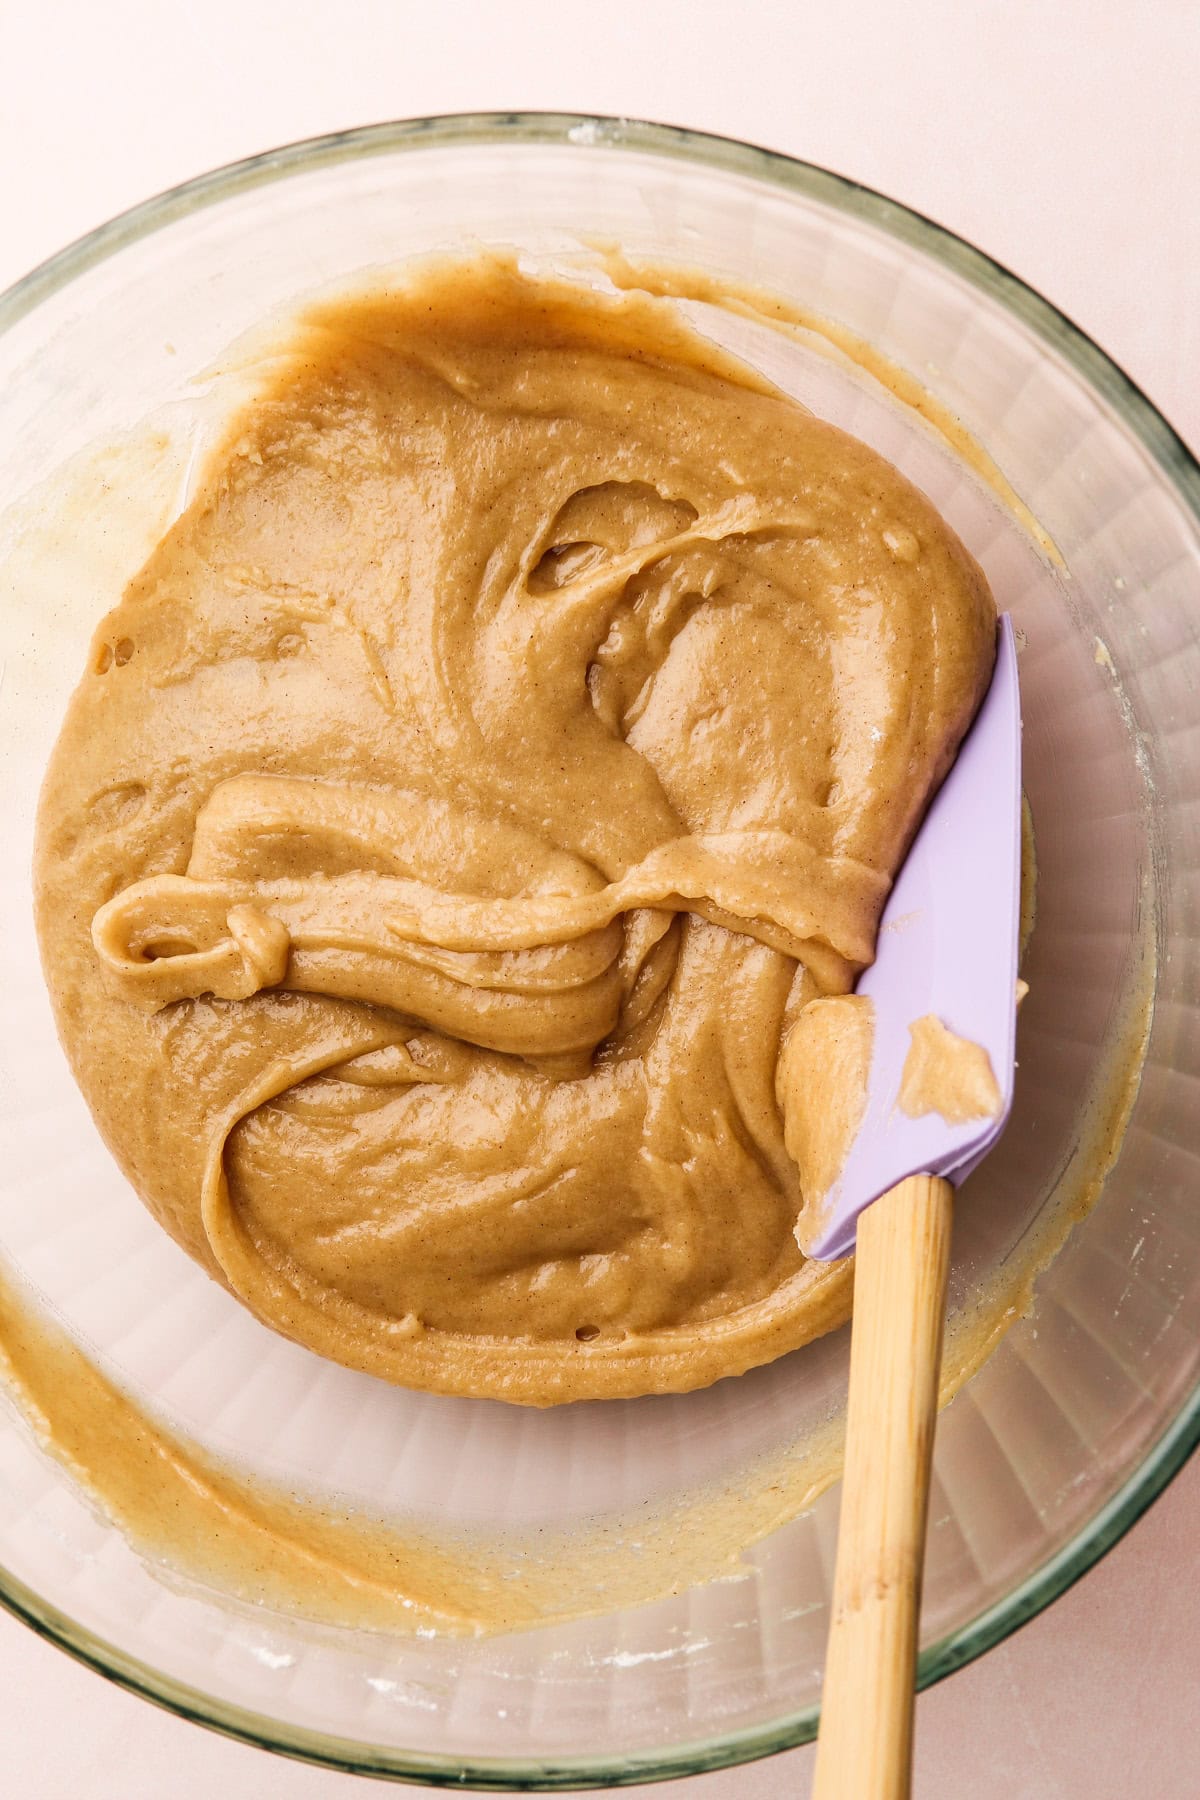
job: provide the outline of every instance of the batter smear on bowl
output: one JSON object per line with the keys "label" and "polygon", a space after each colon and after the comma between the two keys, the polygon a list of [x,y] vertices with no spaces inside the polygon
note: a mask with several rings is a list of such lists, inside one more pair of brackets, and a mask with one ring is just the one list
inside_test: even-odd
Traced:
{"label": "batter smear on bowl", "polygon": [[988,685],[996,614],[983,574],[929,503],[888,463],[689,331],[669,301],[531,274],[492,255],[309,310],[210,460],[197,492],[96,634],[43,788],[36,876],[39,933],[61,1034],[100,1131],[161,1224],[262,1320],[326,1356],[405,1385],[538,1404],[694,1388],[771,1359],[843,1321],[850,1273],[804,1260],[793,1233],[804,1199],[792,1145],[837,1098],[822,1060],[788,1053],[789,1033],[812,1000],[846,993],[867,961],[890,880]]}

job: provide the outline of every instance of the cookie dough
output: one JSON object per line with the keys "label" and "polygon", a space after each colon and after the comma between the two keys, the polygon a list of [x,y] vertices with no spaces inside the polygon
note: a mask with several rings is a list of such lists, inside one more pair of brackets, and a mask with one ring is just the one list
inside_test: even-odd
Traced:
{"label": "cookie dough", "polygon": [[97,632],[44,785],[36,866],[38,929],[61,1034],[86,1099],[127,1176],[166,1229],[264,1321],[325,1355],[403,1384],[538,1404],[694,1388],[777,1356],[842,1321],[850,1307],[848,1270],[806,1262],[792,1234],[804,1195],[789,1143],[826,1098],[821,1075],[780,1051],[810,1001],[846,993],[868,960],[888,882],[988,683],[994,651],[995,608],[980,570],[926,500],[888,464],[689,332],[670,301],[527,274],[494,255],[417,273],[405,284],[319,306],[297,323],[211,461],[194,498]]}

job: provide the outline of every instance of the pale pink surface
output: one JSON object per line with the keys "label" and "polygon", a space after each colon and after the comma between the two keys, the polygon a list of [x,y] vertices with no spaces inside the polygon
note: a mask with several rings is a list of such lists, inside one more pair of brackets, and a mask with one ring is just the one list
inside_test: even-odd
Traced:
{"label": "pale pink surface", "polygon": [[[205,0],[165,7],[152,0],[112,0],[98,8],[66,3],[6,15],[0,73],[0,285],[115,211],[200,170],[287,140],[381,118],[459,110],[528,107],[632,114],[745,137],[830,166],[903,199],[979,243],[1052,298],[1127,368],[1193,445],[1200,443],[1200,111],[1195,102],[1200,10],[1178,0],[1143,9],[1126,0],[1009,0],[1005,6],[954,6],[950,0],[846,0],[817,8],[790,0],[447,0],[426,6],[387,0]],[[1191,1800],[1200,1790],[1200,1463],[1193,1463],[1115,1553],[1049,1612],[989,1656],[924,1697],[917,1708],[919,1800]],[[24,1800],[336,1800],[366,1791],[352,1778],[286,1763],[200,1731],[110,1687],[0,1614],[4,1792]],[[813,1754],[802,1752],[655,1792],[704,1800],[804,1800]]]}

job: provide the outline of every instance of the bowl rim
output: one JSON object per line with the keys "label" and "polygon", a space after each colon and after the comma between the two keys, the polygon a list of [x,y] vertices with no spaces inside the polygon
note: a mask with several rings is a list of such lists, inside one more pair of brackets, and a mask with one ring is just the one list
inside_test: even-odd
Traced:
{"label": "bowl rim", "polygon": [[[139,203],[67,245],[0,294],[0,334],[109,257],[160,229],[224,200],[299,174],[377,155],[488,143],[594,147],[693,163],[800,195],[873,227],[948,268],[1014,316],[1068,363],[1134,433],[1200,527],[1200,462],[1134,380],[1062,311],[993,257],[911,207],[825,167],[728,137],[628,118],[540,110],[448,114],[383,122],[301,140],[222,166]],[[550,1758],[458,1757],[372,1745],[290,1724],[234,1705],[174,1679],[85,1628],[0,1565],[0,1605],[43,1637],[117,1685],[179,1716],[256,1747],[340,1771],[437,1787],[554,1791],[623,1786],[708,1772],[801,1746],[815,1737],[820,1708],[812,1705],[771,1722],[663,1749],[631,1754]],[[1147,1510],[1200,1444],[1200,1389],[1197,1383],[1139,1466],[1079,1532],[1010,1593],[921,1653],[916,1686],[922,1690],[969,1663],[1032,1619],[1100,1560]]]}

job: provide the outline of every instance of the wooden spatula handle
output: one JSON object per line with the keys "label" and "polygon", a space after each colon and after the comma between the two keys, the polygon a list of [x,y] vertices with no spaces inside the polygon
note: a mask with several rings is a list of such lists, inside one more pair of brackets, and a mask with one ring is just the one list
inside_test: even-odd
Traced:
{"label": "wooden spatula handle", "polygon": [[918,1175],[898,1185],[866,1210],[858,1224],[845,1470],[813,1800],[908,1800],[911,1788],[912,1729],[918,1616],[949,1260],[953,1189],[941,1179]]}

